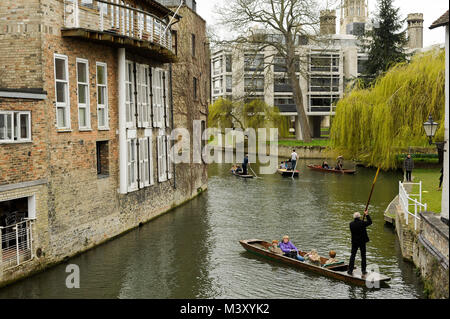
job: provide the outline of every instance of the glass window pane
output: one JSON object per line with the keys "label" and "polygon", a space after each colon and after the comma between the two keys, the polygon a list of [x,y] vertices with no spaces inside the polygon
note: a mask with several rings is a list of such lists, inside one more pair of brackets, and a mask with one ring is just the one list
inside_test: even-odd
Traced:
{"label": "glass window pane", "polygon": [[81,104],[87,104],[87,86],[83,84],[79,84],[78,87],[78,102]]}
{"label": "glass window pane", "polygon": [[67,101],[66,96],[66,85],[68,84],[61,82],[57,82],[56,85],[56,101],[60,103],[64,103]]}
{"label": "glass window pane", "polygon": [[87,70],[86,66],[87,67],[86,63],[79,63],[81,62],[77,63],[77,68],[78,82],[87,83],[87,76],[86,78]]}
{"label": "glass window pane", "polygon": [[28,139],[30,138],[29,133],[29,114],[20,114],[20,138],[23,139]]}
{"label": "glass window pane", "polygon": [[99,94],[97,94],[98,100],[98,104],[100,105],[104,105],[105,99],[105,88],[103,87],[98,87],[97,93]]}
{"label": "glass window pane", "polygon": [[86,108],[79,108],[79,122],[81,127],[86,127],[87,125],[87,115]]}
{"label": "glass window pane", "polygon": [[12,138],[12,134],[13,130],[12,125],[12,115],[10,114],[0,114],[0,140],[11,140]]}
{"label": "glass window pane", "polygon": [[104,127],[105,125],[105,110],[103,108],[99,108],[101,109],[98,109],[98,124],[100,127]]}
{"label": "glass window pane", "polygon": [[104,84],[102,85],[106,84],[105,71],[105,67],[102,65],[97,65],[97,83],[101,85]]}
{"label": "glass window pane", "polygon": [[57,123],[58,127],[66,127],[65,110],[63,107],[58,107],[57,110]]}
{"label": "glass window pane", "polygon": [[66,60],[64,59],[56,58],[55,61],[55,67],[56,79],[61,80],[67,80],[66,70],[65,65]]}

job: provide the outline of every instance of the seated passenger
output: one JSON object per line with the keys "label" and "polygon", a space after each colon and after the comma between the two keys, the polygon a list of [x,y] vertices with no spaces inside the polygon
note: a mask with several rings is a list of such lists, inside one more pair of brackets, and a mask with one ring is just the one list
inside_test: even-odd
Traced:
{"label": "seated passenger", "polygon": [[284,256],[300,260],[300,261],[304,261],[304,258],[298,254],[298,250],[289,239],[289,236],[286,235],[282,237],[284,238],[280,244],[280,248],[284,254]]}
{"label": "seated passenger", "polygon": [[335,258],[336,256],[336,252],[333,250],[332,249],[329,253],[329,257],[330,257],[326,262],[325,264],[331,264],[336,263],[339,261]]}
{"label": "seated passenger", "polygon": [[270,251],[277,254],[283,254],[283,252],[279,247],[279,242],[277,240],[274,240],[273,239],[272,244],[269,248]]}
{"label": "seated passenger", "polygon": [[322,164],[322,168],[326,169],[330,169],[330,168],[327,162],[325,160]]}
{"label": "seated passenger", "polygon": [[305,255],[310,263],[315,265],[320,266],[320,257],[315,249],[314,249]]}

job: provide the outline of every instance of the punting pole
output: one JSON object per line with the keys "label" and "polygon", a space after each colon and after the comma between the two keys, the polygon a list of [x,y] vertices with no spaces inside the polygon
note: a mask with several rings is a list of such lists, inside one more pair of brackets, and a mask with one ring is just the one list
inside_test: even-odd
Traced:
{"label": "punting pole", "polygon": [[[364,211],[368,211],[367,210],[369,206],[370,202],[374,189],[377,179],[378,175],[379,175],[380,167],[378,167],[375,177],[373,181],[372,186],[367,203]],[[363,220],[365,219],[365,215],[363,215]]]}

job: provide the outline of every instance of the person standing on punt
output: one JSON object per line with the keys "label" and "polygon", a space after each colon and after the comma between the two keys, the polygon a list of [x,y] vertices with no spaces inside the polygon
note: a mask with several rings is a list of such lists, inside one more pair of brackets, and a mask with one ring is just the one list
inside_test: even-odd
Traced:
{"label": "person standing on punt", "polygon": [[298,156],[298,155],[295,151],[294,149],[291,154],[291,158],[292,170],[295,170],[296,168],[296,164]]}
{"label": "person standing on punt", "polygon": [[359,212],[353,213],[354,220],[350,223],[350,227],[352,244],[351,254],[348,271],[348,275],[353,275],[353,272],[356,254],[359,248],[361,255],[361,270],[363,275],[367,274],[366,269],[366,243],[369,242],[369,239],[366,228],[372,224],[371,218],[367,210],[364,213],[364,215],[367,219],[367,221],[361,220],[361,216]]}
{"label": "person standing on punt", "polygon": [[249,166],[248,154],[246,154],[244,158],[244,160],[242,164],[242,171],[243,169],[242,175],[248,175],[247,170],[248,164]]}

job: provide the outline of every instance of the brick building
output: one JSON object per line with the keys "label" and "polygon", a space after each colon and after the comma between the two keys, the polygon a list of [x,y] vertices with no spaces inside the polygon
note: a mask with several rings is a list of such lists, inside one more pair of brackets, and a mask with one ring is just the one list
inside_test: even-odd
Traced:
{"label": "brick building", "polygon": [[[175,33],[170,23],[181,23],[182,17],[154,0],[5,0],[0,2],[0,229],[2,246],[0,250],[0,286],[91,248],[159,215],[184,202],[206,188],[207,182],[206,166],[202,163],[184,167],[171,162],[171,132],[173,127],[187,127],[192,134],[193,127],[179,114],[192,112],[189,104],[182,104],[174,85],[177,74],[171,63],[178,62],[177,53],[183,56],[182,33]],[[192,118],[206,121],[206,117],[195,112]],[[200,27],[195,37],[206,37]],[[196,64],[191,64],[194,74]]]}

